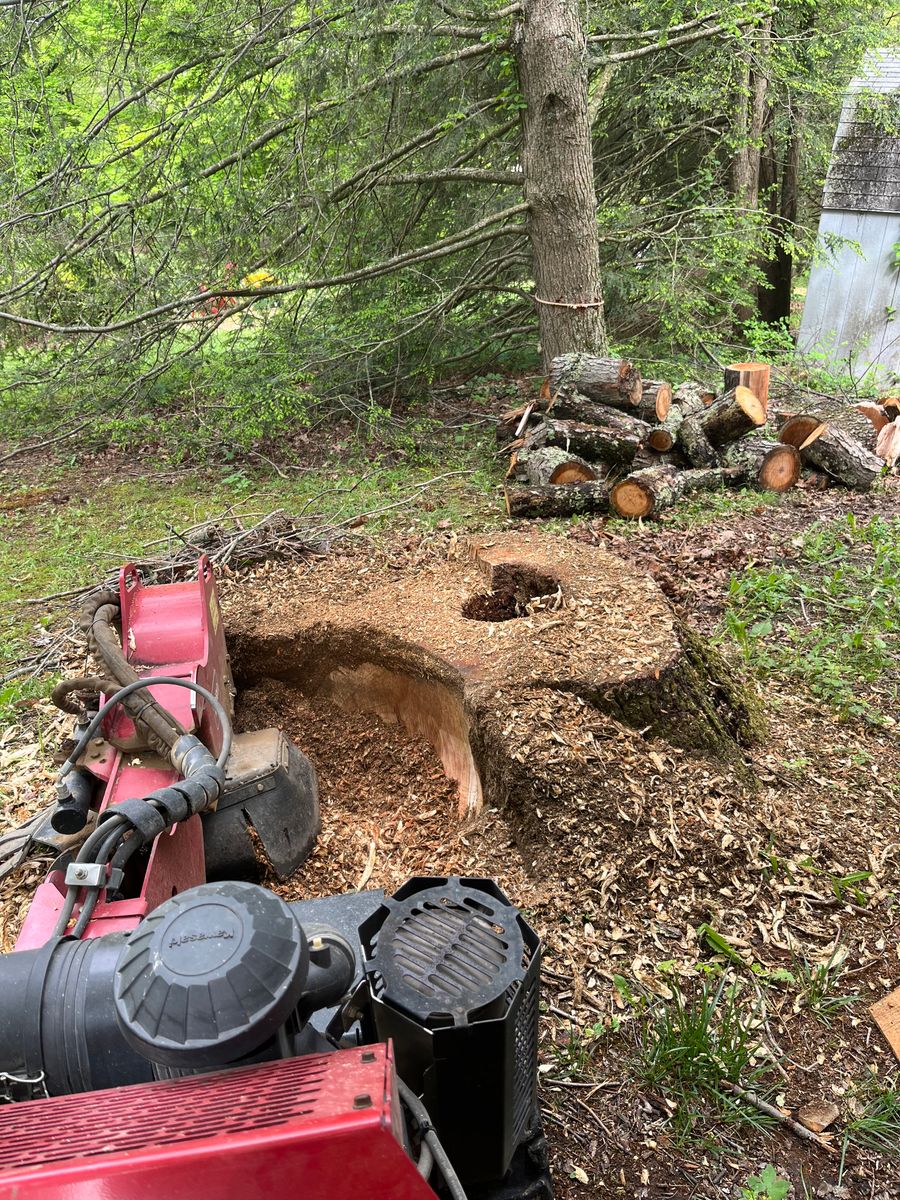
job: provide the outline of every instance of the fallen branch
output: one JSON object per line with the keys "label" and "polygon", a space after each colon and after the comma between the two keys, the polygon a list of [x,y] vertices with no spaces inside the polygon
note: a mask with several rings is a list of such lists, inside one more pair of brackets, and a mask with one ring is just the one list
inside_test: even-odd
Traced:
{"label": "fallen branch", "polygon": [[719,1086],[755,1107],[761,1112],[779,1121],[802,1139],[815,1145],[831,1156],[837,1156],[837,1149],[823,1138],[794,1119],[783,1110],[764,1100],[754,1092],[726,1080],[720,1080]]}

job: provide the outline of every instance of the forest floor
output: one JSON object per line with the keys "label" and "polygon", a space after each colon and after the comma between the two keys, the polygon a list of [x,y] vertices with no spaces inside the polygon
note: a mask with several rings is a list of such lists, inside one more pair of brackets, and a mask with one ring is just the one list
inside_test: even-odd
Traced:
{"label": "forest floor", "polygon": [[[241,721],[282,724],[318,766],[324,813],[323,833],[311,858],[284,890],[293,897],[371,886],[394,888],[411,874],[456,872],[495,875],[545,939],[540,1085],[558,1197],[778,1200],[789,1180],[795,1197],[884,1200],[900,1195],[900,1071],[868,1014],[868,1005],[900,982],[900,715],[897,705],[900,490],[894,481],[869,496],[799,490],[781,498],[747,493],[707,497],[663,522],[636,527],[602,520],[553,523],[558,533],[620,554],[653,575],[677,611],[761,681],[770,729],[743,764],[726,765],[647,739],[569,696],[531,711],[535,771],[560,745],[582,755],[602,787],[547,796],[545,844],[525,847],[514,814],[489,808],[474,825],[455,822],[455,792],[429,746],[367,714],[329,714],[286,686],[252,688],[240,700]],[[447,555],[465,532],[511,528],[502,511],[488,421],[444,411],[428,446],[401,440],[373,447],[357,444],[350,428],[265,451],[266,459],[188,468],[109,448],[19,455],[0,467],[0,675],[26,668],[0,685],[0,802],[3,825],[14,825],[48,801],[52,752],[66,726],[45,701],[49,677],[84,663],[69,599],[41,600],[108,578],[119,561],[167,552],[187,526],[223,515],[312,509],[347,524],[319,557],[227,569],[221,577],[226,629],[238,629],[245,613],[288,602],[292,592],[333,587],[347,557],[381,573],[414,573]],[[817,1146],[734,1095],[737,1083],[793,1114],[814,1101],[836,1105],[839,1113]],[[0,916],[0,942],[8,949],[46,860],[35,860],[6,882]]]}

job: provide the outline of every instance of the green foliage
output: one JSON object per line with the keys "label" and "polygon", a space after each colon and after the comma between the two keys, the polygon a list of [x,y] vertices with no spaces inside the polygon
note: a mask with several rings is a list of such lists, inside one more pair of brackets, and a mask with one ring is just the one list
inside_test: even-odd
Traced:
{"label": "green foliage", "polygon": [[845,954],[836,947],[826,962],[813,963],[804,958],[795,958],[792,964],[799,1002],[826,1023],[834,1016],[846,1008],[861,1000],[861,995],[854,993],[847,993],[841,990],[840,981],[844,971]]}
{"label": "green foliage", "polygon": [[785,1200],[792,1186],[789,1181],[780,1177],[772,1165],[768,1164],[758,1176],[749,1176],[741,1191],[741,1200]]}
{"label": "green foliage", "polygon": [[849,1098],[852,1115],[845,1125],[843,1151],[844,1156],[850,1143],[887,1155],[895,1160],[900,1154],[900,1082],[895,1076],[882,1079],[871,1072],[864,1081],[851,1091]]}
{"label": "green foliage", "polygon": [[797,553],[788,566],[751,567],[731,581],[725,625],[751,665],[763,675],[777,674],[798,680],[845,715],[877,720],[888,717],[898,698],[896,666],[900,638],[900,521],[877,517],[862,523],[850,513],[844,521],[818,525],[797,540]]}

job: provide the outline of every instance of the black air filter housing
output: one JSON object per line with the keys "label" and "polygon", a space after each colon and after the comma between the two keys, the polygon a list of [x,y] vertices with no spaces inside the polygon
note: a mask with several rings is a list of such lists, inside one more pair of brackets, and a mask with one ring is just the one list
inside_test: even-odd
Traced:
{"label": "black air filter housing", "polygon": [[436,1129],[464,1184],[501,1179],[509,1169],[514,1152],[536,1125],[537,1029],[540,941],[495,883],[482,878],[413,878],[359,927],[376,1036],[381,1040],[393,1039],[398,1073],[424,1100]]}

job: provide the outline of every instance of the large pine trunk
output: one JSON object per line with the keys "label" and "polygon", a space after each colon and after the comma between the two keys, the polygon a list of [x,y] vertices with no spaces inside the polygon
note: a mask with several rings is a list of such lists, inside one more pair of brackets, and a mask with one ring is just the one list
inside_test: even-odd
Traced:
{"label": "large pine trunk", "polygon": [[526,198],[530,205],[528,219],[542,355],[546,364],[567,351],[605,352],[606,340],[600,280],[595,193],[587,87],[587,49],[579,8],[575,0],[525,0],[524,17],[517,40],[518,76],[524,101],[522,162]]}

